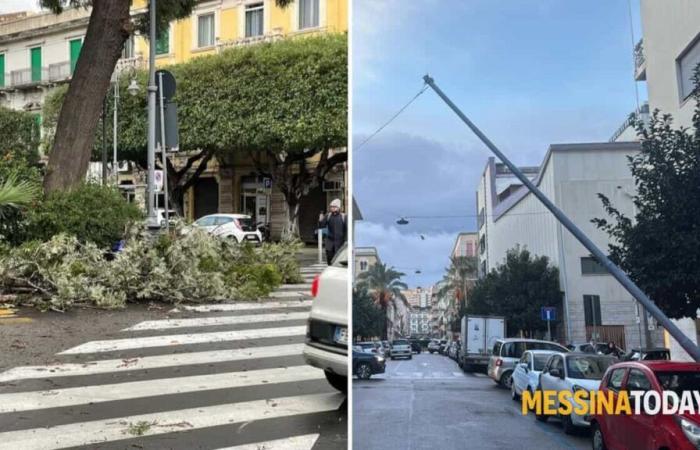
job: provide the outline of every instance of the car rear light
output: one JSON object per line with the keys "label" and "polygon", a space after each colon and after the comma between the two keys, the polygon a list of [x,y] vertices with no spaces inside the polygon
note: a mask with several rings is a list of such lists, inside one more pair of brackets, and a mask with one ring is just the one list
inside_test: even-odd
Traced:
{"label": "car rear light", "polygon": [[320,280],[320,275],[317,275],[314,279],[311,286],[311,295],[312,297],[316,297],[318,293],[319,286]]}
{"label": "car rear light", "polygon": [[503,360],[499,358],[498,360],[497,358],[495,365],[498,367],[502,366]]}

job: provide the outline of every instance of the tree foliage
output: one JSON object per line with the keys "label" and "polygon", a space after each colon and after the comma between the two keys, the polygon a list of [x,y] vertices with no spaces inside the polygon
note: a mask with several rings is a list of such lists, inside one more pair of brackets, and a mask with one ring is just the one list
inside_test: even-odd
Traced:
{"label": "tree foliage", "polygon": [[5,165],[13,162],[17,162],[29,165],[33,165],[37,163],[39,158],[38,148],[39,140],[39,128],[37,124],[35,116],[27,112],[12,110],[4,107],[0,107],[0,133],[3,137],[0,140],[0,158],[1,164]]}
{"label": "tree foliage", "polygon": [[450,265],[446,270],[440,288],[437,293],[438,297],[445,297],[449,298],[449,306],[452,310],[454,318],[451,327],[453,331],[459,331],[461,317],[466,313],[466,306],[477,275],[478,263],[476,257],[462,256],[458,256],[450,258]]}
{"label": "tree foliage", "polygon": [[382,263],[376,263],[370,267],[367,271],[360,274],[357,278],[357,288],[367,290],[375,305],[381,309],[384,320],[385,326],[383,327],[382,338],[386,339],[388,317],[387,312],[389,306],[393,306],[396,311],[396,301],[408,302],[401,291],[409,288],[401,279],[405,274],[385,265]]}
{"label": "tree foliage", "polygon": [[374,301],[365,287],[359,287],[353,290],[352,308],[353,328],[353,337],[361,336],[364,338],[378,336],[382,336],[385,328],[386,314]]}
{"label": "tree foliage", "polygon": [[[640,152],[629,158],[629,166],[636,185],[636,193],[633,198],[636,211],[635,218],[626,217],[606,196],[598,194],[610,219],[593,219],[598,227],[608,233],[614,242],[609,247],[611,259],[622,268],[639,287],[671,318],[696,317],[700,301],[700,108],[696,106],[691,129],[674,129],[672,117],[657,110],[653,111],[648,126],[638,122],[637,128],[641,146]],[[694,96],[696,103],[700,98],[696,89]],[[696,86],[699,80],[697,74],[695,78]]]}
{"label": "tree foliage", "polygon": [[541,320],[541,306],[557,307],[561,312],[562,296],[559,285],[559,273],[557,268],[550,265],[547,256],[534,256],[526,249],[515,248],[508,251],[504,263],[476,282],[467,306],[467,313],[472,314],[483,314],[505,316],[508,335],[516,335],[520,330],[531,336],[534,330],[547,330],[547,323]]}

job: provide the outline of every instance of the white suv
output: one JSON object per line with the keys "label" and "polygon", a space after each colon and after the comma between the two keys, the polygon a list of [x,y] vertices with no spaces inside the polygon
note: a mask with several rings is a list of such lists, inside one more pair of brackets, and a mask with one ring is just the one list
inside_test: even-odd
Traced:
{"label": "white suv", "polygon": [[306,344],[303,352],[305,360],[308,364],[323,370],[329,383],[335,388],[342,392],[347,392],[348,382],[348,259],[347,246],[343,246],[339,251],[329,267],[314,279],[312,286],[313,303],[307,329]]}
{"label": "white suv", "polygon": [[213,214],[211,215],[203,216],[192,224],[193,226],[201,229],[215,236],[234,239],[238,243],[245,241],[249,241],[255,243],[262,243],[262,235],[253,222],[251,216],[242,214]]}

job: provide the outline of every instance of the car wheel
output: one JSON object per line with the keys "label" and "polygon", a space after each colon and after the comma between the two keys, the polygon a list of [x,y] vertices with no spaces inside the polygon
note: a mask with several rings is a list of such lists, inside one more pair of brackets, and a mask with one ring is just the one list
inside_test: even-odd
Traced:
{"label": "car wheel", "polygon": [[463,366],[463,371],[469,373],[473,372],[474,370],[474,368],[472,364],[464,363]]}
{"label": "car wheel", "polygon": [[576,430],[576,426],[573,424],[570,413],[562,417],[562,422],[561,420],[563,430],[565,434],[570,435],[575,434]]}
{"label": "car wheel", "polygon": [[371,372],[371,368],[369,364],[367,363],[360,363],[357,369],[357,375],[359,379],[366,380],[370,379],[372,373]]}
{"label": "car wheel", "polygon": [[412,355],[409,355],[408,358],[410,360],[412,360]]}
{"label": "car wheel", "polygon": [[602,431],[598,423],[594,422],[592,425],[592,446],[593,450],[607,450],[604,439]]}
{"label": "car wheel", "polygon": [[392,356],[390,357],[392,361],[396,359],[394,358],[396,357]]}
{"label": "car wheel", "polygon": [[325,371],[325,375],[327,380],[332,387],[339,391],[343,393],[347,393],[348,385],[348,380],[346,376],[342,376],[329,371]]}
{"label": "car wheel", "polygon": [[511,396],[513,401],[518,401],[520,397],[521,396],[517,394],[516,388],[514,383],[511,383]]}
{"label": "car wheel", "polygon": [[500,382],[501,386],[507,389],[510,389],[513,381],[512,380],[512,371],[506,371],[501,377]]}

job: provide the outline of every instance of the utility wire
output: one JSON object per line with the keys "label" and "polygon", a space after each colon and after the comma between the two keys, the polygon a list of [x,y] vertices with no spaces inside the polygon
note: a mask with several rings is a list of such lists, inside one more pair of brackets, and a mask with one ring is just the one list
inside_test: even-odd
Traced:
{"label": "utility wire", "polygon": [[355,151],[357,151],[378,134],[387,126],[397,118],[403,111],[407,109],[409,105],[413,103],[420,95],[424,93],[429,86],[427,84],[401,108],[385,123],[363,141],[359,145],[355,147]]}

